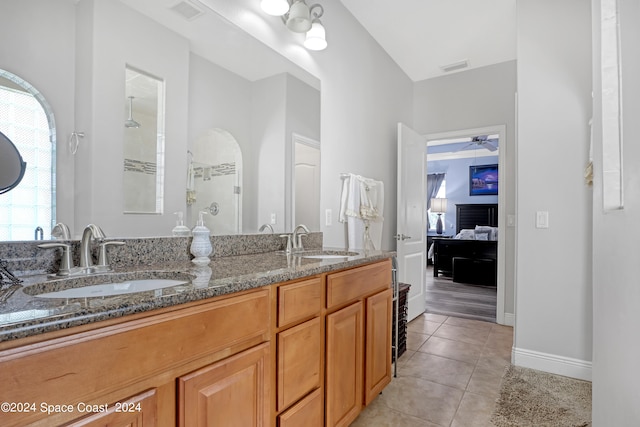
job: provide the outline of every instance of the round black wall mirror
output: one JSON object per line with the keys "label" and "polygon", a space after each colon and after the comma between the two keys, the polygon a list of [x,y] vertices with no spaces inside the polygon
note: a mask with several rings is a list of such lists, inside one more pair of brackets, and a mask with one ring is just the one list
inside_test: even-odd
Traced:
{"label": "round black wall mirror", "polygon": [[18,150],[10,139],[0,132],[0,194],[5,193],[17,186],[23,178],[26,168],[26,162],[24,162]]}

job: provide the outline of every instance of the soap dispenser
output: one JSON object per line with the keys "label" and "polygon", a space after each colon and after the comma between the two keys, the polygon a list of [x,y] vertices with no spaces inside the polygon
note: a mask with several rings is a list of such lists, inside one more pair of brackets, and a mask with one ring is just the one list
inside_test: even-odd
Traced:
{"label": "soap dispenser", "polygon": [[208,264],[210,260],[209,256],[212,252],[212,247],[210,239],[210,231],[204,224],[203,215],[208,213],[202,210],[199,214],[199,218],[197,224],[192,231],[193,239],[190,248],[191,253],[195,258],[191,261],[197,264]]}
{"label": "soap dispenser", "polygon": [[191,235],[191,232],[188,227],[185,226],[183,220],[183,212],[181,211],[180,211],[173,213],[176,214],[178,218],[176,222],[176,226],[173,228],[172,233],[173,236],[179,236],[186,237]]}

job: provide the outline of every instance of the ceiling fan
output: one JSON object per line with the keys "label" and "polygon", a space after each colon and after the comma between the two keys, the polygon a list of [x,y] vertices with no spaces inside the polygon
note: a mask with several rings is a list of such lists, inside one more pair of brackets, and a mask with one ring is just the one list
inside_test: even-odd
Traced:
{"label": "ceiling fan", "polygon": [[472,147],[475,149],[484,148],[490,151],[495,151],[498,149],[497,144],[497,139],[491,139],[486,135],[482,136],[476,136],[472,138],[470,142],[466,145],[455,151],[460,151],[469,149]]}

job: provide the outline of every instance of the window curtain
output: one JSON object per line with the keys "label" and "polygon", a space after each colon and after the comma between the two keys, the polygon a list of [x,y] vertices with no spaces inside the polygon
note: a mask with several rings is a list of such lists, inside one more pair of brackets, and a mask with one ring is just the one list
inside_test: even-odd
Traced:
{"label": "window curtain", "polygon": [[[426,191],[427,198],[427,210],[429,210],[431,203],[431,199],[435,197],[439,190],[441,185],[445,178],[446,174],[444,173],[436,173],[432,174],[427,174],[427,193]],[[427,214],[427,229],[431,229],[430,228],[429,218]]]}

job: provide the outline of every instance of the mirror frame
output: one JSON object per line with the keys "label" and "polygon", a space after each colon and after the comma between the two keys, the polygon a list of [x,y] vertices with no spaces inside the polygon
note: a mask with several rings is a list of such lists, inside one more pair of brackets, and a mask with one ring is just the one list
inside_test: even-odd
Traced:
{"label": "mirror frame", "polygon": [[0,132],[0,144],[7,144],[9,150],[14,150],[20,165],[20,171],[15,181],[4,187],[0,187],[0,194],[3,194],[13,189],[20,183],[24,176],[26,169],[26,163],[23,159],[20,153],[15,145],[6,135]]}

